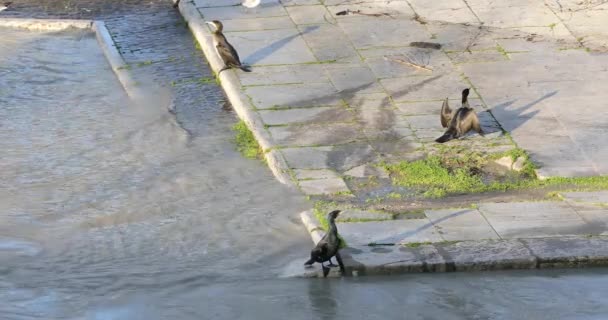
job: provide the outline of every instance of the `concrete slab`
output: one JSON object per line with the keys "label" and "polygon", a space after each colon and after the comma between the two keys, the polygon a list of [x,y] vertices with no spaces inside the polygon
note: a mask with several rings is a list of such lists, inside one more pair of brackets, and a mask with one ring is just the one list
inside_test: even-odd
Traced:
{"label": "concrete slab", "polygon": [[479,271],[509,269],[531,269],[536,267],[536,258],[524,244],[517,240],[483,240],[481,241],[470,241],[460,242],[453,244],[441,245],[441,251],[447,253],[446,263],[453,265],[454,271]]}
{"label": "concrete slab", "polygon": [[246,94],[251,97],[253,103],[257,109],[285,108],[288,107],[293,108],[304,107],[327,106],[338,106],[342,103],[340,98],[336,95],[337,90],[330,85],[322,83],[315,84],[263,86],[245,88]]}
{"label": "concrete slab", "polygon": [[338,174],[335,171],[323,169],[312,170],[302,169],[295,169],[294,172],[296,179],[301,180],[306,180],[329,179],[335,179],[340,178]]}
{"label": "concrete slab", "polygon": [[289,16],[277,16],[279,17],[258,18],[254,18],[240,19],[225,21],[224,32],[249,31],[263,30],[284,29],[293,29],[295,26],[293,22]]}
{"label": "concrete slab", "polygon": [[[280,3],[276,0],[271,0],[263,3],[263,10],[257,9],[259,10],[248,10],[241,6],[232,6],[228,3],[234,4],[234,2],[229,0],[221,0],[217,3],[215,0],[205,1],[200,1],[200,0],[195,3],[200,5],[199,10],[201,14],[207,21],[216,20],[228,20],[241,19],[258,18],[282,16],[288,15],[286,11]],[[204,7],[207,5],[211,3],[211,2],[224,5],[228,4],[228,6],[216,7]]]}
{"label": "concrete slab", "polygon": [[301,146],[330,145],[344,144],[360,140],[365,137],[362,132],[355,126],[351,124],[337,123],[323,125],[316,124],[304,125],[293,125],[277,127],[270,127],[268,130],[274,139],[275,143],[280,146],[292,146],[290,147]]}
{"label": "concrete slab", "polygon": [[255,72],[245,73],[239,73],[239,80],[243,86],[277,85],[278,84],[299,84],[322,83],[330,84],[330,79],[326,76],[323,65],[318,64],[306,64],[302,65],[292,65],[270,66],[257,66]]}
{"label": "concrete slab", "polygon": [[[424,76],[384,79],[380,80],[381,83],[396,102],[430,101],[434,100],[441,101],[447,97],[453,99],[460,99],[462,90],[469,86],[458,73],[451,73],[449,74],[440,74],[428,76]],[[470,95],[473,98],[477,97],[473,91]]]}
{"label": "concrete slab", "polygon": [[340,21],[343,30],[357,49],[372,47],[393,46],[402,46],[414,41],[421,41],[421,35],[426,35],[426,31],[423,26],[417,22],[410,19],[391,19],[389,24],[386,20],[383,24],[383,28],[377,28],[378,23],[383,20],[377,19],[371,20],[349,19],[345,19]]}
{"label": "concrete slab", "polygon": [[357,246],[358,245],[367,245],[371,243],[382,244],[391,243],[395,244],[404,243],[438,242],[443,241],[441,235],[437,233],[431,222],[427,219],[411,219],[409,220],[379,221],[371,222],[338,223],[338,227],[339,233],[349,245]]}
{"label": "concrete slab", "polygon": [[522,202],[520,203],[488,203],[480,204],[479,209],[500,237],[504,239],[565,236],[581,234],[586,234],[593,231],[593,227],[586,223],[571,207],[564,203],[554,202]]}
{"label": "concrete slab", "polygon": [[358,93],[384,93],[384,88],[378,83],[376,78],[369,68],[362,66],[349,66],[329,68],[328,67],[327,72],[337,90],[342,91],[356,89]]}
{"label": "concrete slab", "polygon": [[299,24],[320,24],[327,23],[335,21],[334,20],[330,13],[326,10],[325,6],[321,5],[302,5],[298,6],[292,6],[286,7],[287,11],[294,23]]}
{"label": "concrete slab", "polygon": [[374,176],[381,178],[389,178],[388,173],[384,169],[368,164],[359,166],[355,167],[345,172],[344,171],[344,175],[358,178],[363,178],[367,177]]}
{"label": "concrete slab", "polygon": [[299,30],[293,28],[288,29],[265,30],[242,32],[229,32],[225,34],[227,38],[233,45],[238,52],[244,64],[255,65],[291,64],[302,63],[311,63],[316,62],[316,59],[304,41]]}
{"label": "concrete slab", "polygon": [[425,214],[434,225],[437,230],[445,240],[451,241],[456,240],[473,240],[498,239],[500,238],[477,209],[463,209],[429,210],[425,211]]}
{"label": "concrete slab", "polygon": [[560,193],[566,199],[574,202],[578,202],[594,204],[608,204],[608,191],[594,191],[590,192],[570,192]]}
{"label": "concrete slab", "polygon": [[340,172],[346,171],[358,166],[368,163],[376,162],[378,156],[374,150],[369,144],[363,143],[352,143],[343,145],[335,146],[300,148],[292,148],[280,149],[285,157],[290,168],[305,169],[318,169],[323,168],[336,170]]}
{"label": "concrete slab", "polygon": [[354,209],[347,209],[342,211],[336,221],[341,222],[355,222],[370,221],[389,220],[393,220],[393,215],[388,213],[367,211]]}
{"label": "concrete slab", "polygon": [[589,237],[587,238],[573,238],[539,239],[525,239],[521,240],[530,250],[534,255],[538,257],[539,268],[557,268],[572,267],[582,265],[590,266],[597,265],[604,265],[608,259],[608,246],[606,246],[606,240],[602,238]]}
{"label": "concrete slab", "polygon": [[348,192],[349,190],[344,181],[340,178],[337,179],[333,178],[328,179],[314,180],[305,180],[299,182],[300,187],[303,192],[308,195],[334,194],[340,192]]}
{"label": "concrete slab", "polygon": [[307,44],[318,60],[327,63],[344,63],[360,61],[359,55],[346,36],[343,31],[339,26],[328,24],[316,25],[300,26],[300,29]]}
{"label": "concrete slab", "polygon": [[310,123],[325,123],[348,122],[354,121],[355,117],[355,113],[343,107],[314,107],[312,108],[301,108],[282,110],[261,110],[259,112],[265,124],[270,125],[292,124],[301,123],[299,124]]}

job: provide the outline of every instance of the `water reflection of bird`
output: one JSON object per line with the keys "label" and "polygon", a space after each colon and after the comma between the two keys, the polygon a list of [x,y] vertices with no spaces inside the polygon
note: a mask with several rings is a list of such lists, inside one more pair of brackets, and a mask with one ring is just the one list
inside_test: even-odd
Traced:
{"label": "water reflection of bird", "polygon": [[219,20],[215,20],[210,22],[205,22],[213,26],[215,30],[212,33],[213,39],[213,43],[216,49],[218,54],[226,65],[218,71],[218,74],[223,71],[234,67],[239,68],[246,72],[252,71],[246,66],[242,65],[238,54],[232,45],[227,41],[226,37],[222,34],[223,29],[223,25]]}
{"label": "water reflection of bird", "polygon": [[4,11],[4,10],[8,9],[8,7],[13,3],[11,2],[6,2],[1,5],[0,6],[0,12]]}
{"label": "water reflection of bird", "polygon": [[[331,260],[331,258],[335,256],[340,267],[340,271],[344,274],[344,266],[339,252],[341,241],[338,235],[337,227],[335,223],[335,220],[341,211],[339,210],[334,210],[328,214],[327,218],[329,225],[329,230],[311,251],[310,259],[304,265],[309,266],[316,262],[320,263],[322,267],[324,277],[326,277],[329,272],[329,267],[335,267]],[[328,268],[322,263],[329,261]]]}

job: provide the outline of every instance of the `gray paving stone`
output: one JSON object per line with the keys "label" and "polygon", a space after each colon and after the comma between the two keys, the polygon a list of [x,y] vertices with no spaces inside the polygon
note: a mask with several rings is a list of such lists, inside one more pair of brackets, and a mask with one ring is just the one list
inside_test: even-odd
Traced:
{"label": "gray paving stone", "polygon": [[496,48],[496,42],[494,39],[496,30],[482,29],[480,30],[477,25],[453,24],[437,23],[429,23],[427,26],[428,32],[433,36],[426,39],[421,39],[416,41],[428,41],[442,43],[442,49],[448,51],[463,51],[467,49],[474,51]]}
{"label": "gray paving stone", "polygon": [[307,26],[300,26],[300,29],[306,42],[318,60],[329,63],[360,61],[360,57],[340,27],[329,24],[319,24],[321,25]]}
{"label": "gray paving stone", "polygon": [[446,209],[444,210],[428,210],[424,213],[434,225],[437,230],[442,236],[446,240],[450,241],[455,240],[472,240],[495,239],[500,239],[496,233],[477,209]]}
{"label": "gray paving stone", "polygon": [[314,107],[312,108],[301,108],[282,110],[261,110],[259,112],[265,124],[270,125],[305,123],[317,123],[353,122],[355,114],[351,111],[343,107]]}
{"label": "gray paving stone", "polygon": [[314,5],[321,4],[321,0],[281,0],[281,3],[285,6],[299,6]]}
{"label": "gray paving stone", "polygon": [[279,29],[293,29],[295,26],[293,22],[289,16],[281,16],[277,17],[259,18],[237,19],[233,20],[225,21],[224,32],[246,31],[266,30]]}
{"label": "gray paving stone", "polygon": [[330,13],[326,10],[325,6],[321,5],[301,5],[299,6],[292,6],[286,7],[287,12],[296,24],[320,24],[327,23],[335,21],[334,20]]}
{"label": "gray paving stone", "polygon": [[435,230],[431,222],[427,219],[410,219],[408,220],[380,221],[372,222],[339,223],[338,226],[339,233],[349,245],[357,246],[358,245],[366,245],[372,243],[380,244],[393,243],[439,242],[444,240]]}
{"label": "gray paving stone", "polygon": [[439,245],[441,247],[440,251],[444,252],[448,255],[446,262],[454,265],[455,271],[477,271],[490,270],[513,269],[531,269],[536,268],[536,257],[520,241],[514,240],[484,240],[480,241],[470,241],[460,242],[443,246]]}
{"label": "gray paving stone", "polygon": [[561,21],[541,2],[537,2],[533,3],[528,3],[522,6],[515,6],[501,7],[487,6],[473,7],[474,12],[485,25],[490,26],[503,27],[501,28],[510,27],[539,26],[546,26],[559,23]]}
{"label": "gray paving stone", "polygon": [[209,7],[201,7],[199,10],[204,18],[209,21],[214,20],[224,20],[243,19],[258,18],[282,16],[288,15],[282,5],[278,4],[278,0],[272,0],[269,2],[264,4],[257,8],[252,10],[239,6]]}
{"label": "gray paving stone", "polygon": [[292,29],[262,30],[258,31],[238,32],[231,32],[224,34],[239,53],[243,63],[253,65],[280,64],[310,63],[317,61],[308,48],[297,29]]}
{"label": "gray paving stone", "polygon": [[242,3],[242,1],[238,0],[193,0],[194,3],[197,8],[220,7],[237,5]]}
{"label": "gray paving stone", "polygon": [[297,180],[302,180],[331,179],[335,179],[340,178],[338,174],[335,171],[323,169],[312,170],[302,169],[295,169],[294,172]]}
{"label": "gray paving stone", "polygon": [[422,17],[429,20],[436,20],[454,23],[480,23],[464,1],[458,0],[436,1],[413,0],[409,2],[417,13]]}
{"label": "gray paving stone", "polygon": [[242,85],[247,86],[272,85],[281,84],[299,84],[322,83],[330,84],[330,79],[326,75],[322,65],[314,64],[309,64],[305,65],[292,65],[270,66],[259,66],[255,68],[255,72],[243,73],[239,73],[238,75]]}
{"label": "gray paving stone", "polygon": [[290,168],[305,169],[314,169],[331,168],[330,164],[328,161],[328,155],[334,147],[328,146],[323,147],[316,147],[294,148],[288,148],[280,150],[285,157]]}
{"label": "gray paving stone", "polygon": [[414,41],[421,41],[421,35],[427,35],[426,30],[419,23],[409,19],[390,19],[391,23],[384,22],[382,28],[377,28],[378,23],[383,20],[378,19],[372,20],[364,20],[344,19],[339,22],[344,31],[357,49],[364,48],[386,46],[402,46]]}
{"label": "gray paving stone", "polygon": [[595,264],[600,265],[604,264],[608,257],[608,248],[606,238],[582,238],[577,238],[534,239],[522,239],[521,242],[525,244],[538,259],[540,268],[549,267],[553,268],[566,267],[570,267],[578,265],[584,265],[591,266]]}
{"label": "gray paving stone", "polygon": [[[426,102],[402,103],[397,103],[396,105],[399,114],[404,115],[436,115],[436,120],[439,119],[439,115],[441,110],[442,102],[436,101]],[[454,104],[455,108],[457,105],[455,100],[451,100],[453,101],[449,101],[450,105]]]}
{"label": "gray paving stone", "polygon": [[440,118],[438,114],[434,114],[430,115],[419,115],[405,116],[406,120],[410,123],[411,128],[415,130],[442,130]]}
{"label": "gray paving stone", "polygon": [[250,96],[255,106],[259,109],[267,109],[279,107],[289,107],[293,108],[302,107],[327,106],[339,106],[342,102],[335,88],[330,85],[321,83],[316,84],[269,86],[251,87],[245,88],[245,92]]}
{"label": "gray paving stone", "polygon": [[327,69],[327,72],[333,83],[336,88],[341,91],[356,88],[358,93],[384,93],[384,88],[378,83],[376,78],[369,68],[365,67],[354,67],[346,66]]}
{"label": "gray paving stone", "polygon": [[370,145],[363,143],[354,143],[338,146],[315,147],[303,148],[287,148],[281,150],[285,157],[290,168],[305,169],[318,169],[322,168],[333,169],[342,172],[363,164],[374,162],[378,159],[378,156]]}
{"label": "gray paving stone", "polygon": [[299,184],[302,191],[306,194],[311,195],[330,194],[334,194],[340,192],[345,192],[349,191],[349,189],[341,178],[336,179],[334,178],[332,179],[310,180],[299,181]]}
{"label": "gray paving stone", "polygon": [[[396,102],[419,101],[428,101],[433,100],[442,101],[447,97],[453,99],[460,99],[462,90],[470,86],[456,73],[440,74],[428,76],[423,76],[399,78],[382,79],[381,83]],[[473,98],[477,97],[473,91],[470,95]]]}
{"label": "gray paving stone", "polygon": [[384,169],[368,164],[359,166],[355,167],[345,172],[344,171],[344,175],[360,178],[370,177],[371,176],[375,176],[381,178],[389,178],[388,173]]}
{"label": "gray paving stone", "polygon": [[[366,62],[378,78],[389,78],[411,76],[424,76],[437,73],[446,73],[452,71],[454,66],[449,58],[441,50],[424,49],[412,47],[384,47],[374,48],[376,47],[358,51],[364,58]],[[415,63],[416,65],[423,66],[433,70],[430,71],[406,65],[398,61],[403,61]]]}
{"label": "gray paving stone", "polygon": [[561,194],[565,199],[577,202],[593,203],[594,204],[604,203],[608,204],[608,191],[594,191],[590,192],[566,192]]}
{"label": "gray paving stone", "polygon": [[483,63],[506,61],[510,60],[509,59],[508,54],[504,54],[495,50],[487,50],[483,51],[461,52],[448,53],[448,56],[452,59],[453,63],[458,64]]}
{"label": "gray paving stone", "polygon": [[583,234],[588,233],[594,228],[588,224],[570,207],[567,204],[559,202],[524,202],[520,203],[488,203],[480,204],[479,209],[502,239],[515,238],[529,238],[563,236]]}
{"label": "gray paving stone", "polygon": [[347,209],[342,211],[336,221],[339,222],[367,221],[388,220],[393,220],[393,215],[388,213],[366,211],[354,209]]}
{"label": "gray paving stone", "polygon": [[352,124],[334,123],[335,124],[318,125],[320,124],[300,125],[293,125],[277,127],[271,127],[267,129],[271,134],[277,144],[281,146],[306,146],[343,144],[356,141],[364,137],[360,129]]}

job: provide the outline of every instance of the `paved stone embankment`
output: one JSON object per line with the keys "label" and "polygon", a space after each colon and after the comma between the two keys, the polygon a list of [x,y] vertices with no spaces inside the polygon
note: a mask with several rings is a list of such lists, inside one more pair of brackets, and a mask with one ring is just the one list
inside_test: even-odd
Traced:
{"label": "paved stone embankment", "polygon": [[[214,51],[205,21],[222,20],[227,37],[237,49],[244,63],[253,66],[253,72],[230,71],[220,74],[222,84],[240,116],[247,122],[264,150],[270,167],[281,182],[296,184],[306,195],[354,195],[357,200],[373,197],[375,192],[388,197],[395,191],[386,172],[376,165],[419,159],[438,151],[434,139],[443,133],[438,116],[442,100],[448,97],[452,106],[458,106],[461,89],[471,87],[470,103],[478,111],[486,137],[474,135],[449,144],[488,154],[499,154],[520,147],[528,152],[540,178],[604,175],[608,170],[603,160],[608,154],[608,144],[594,138],[606,134],[602,84],[607,75],[608,29],[601,27],[608,18],[608,5],[597,1],[519,1],[506,3],[481,0],[423,1],[266,0],[256,9],[244,9],[237,0],[181,2],[180,9],[215,71],[223,65]],[[350,269],[371,274],[398,271],[435,271],[604,264],[605,209],[597,204],[553,201],[520,203],[479,203],[467,208],[422,211],[408,218],[387,212],[345,210],[338,228],[350,247],[344,250]],[[323,234],[313,214],[303,213],[304,222],[315,241]],[[379,187],[367,194],[358,192],[357,179],[373,179]],[[411,42],[441,43],[441,49],[421,48]],[[299,265],[294,273],[303,275]]]}
{"label": "paved stone embankment", "polygon": [[[353,210],[344,210],[337,223],[340,234],[349,244],[342,252],[349,274],[388,274],[408,272],[436,272],[567,267],[608,266],[608,192],[572,192],[562,194],[563,201],[501,203],[479,203],[472,207],[436,210],[426,210],[420,218],[395,220],[386,214]],[[302,220],[314,241],[318,241],[324,232],[312,211],[301,213]],[[303,270],[294,266],[303,261],[296,261],[289,276],[308,277],[320,276],[320,269]]]}
{"label": "paved stone embankment", "polygon": [[[509,132],[518,145],[529,152],[533,161],[540,166],[539,177],[591,175],[606,174],[608,169],[602,160],[608,155],[608,145],[593,138],[606,133],[602,126],[607,120],[600,85],[606,77],[608,31],[601,26],[608,17],[607,5],[590,1],[533,1],[501,3],[476,0],[430,1],[287,1],[270,0],[251,10],[238,6],[239,0],[182,2],[181,11],[190,13],[196,7],[196,15],[186,14],[191,23],[216,19],[224,21],[226,35],[239,52],[243,61],[253,66],[254,73],[235,71],[232,75],[246,98],[243,104],[258,120],[249,122],[267,150],[279,150],[276,172],[287,173],[306,194],[329,194],[353,189],[343,177],[378,175],[364,165],[421,158],[435,149],[434,139],[443,133],[438,118],[441,100],[449,96],[457,106],[460,92],[465,86],[474,88],[470,101],[479,113],[485,130],[491,134],[484,139],[473,134],[466,143],[479,150],[498,152],[513,148],[512,142],[501,134],[503,129]],[[442,50],[425,49],[409,46],[414,41],[438,42]],[[344,10],[361,10],[357,14],[335,15]],[[414,67],[403,62],[411,62],[424,68]]]}

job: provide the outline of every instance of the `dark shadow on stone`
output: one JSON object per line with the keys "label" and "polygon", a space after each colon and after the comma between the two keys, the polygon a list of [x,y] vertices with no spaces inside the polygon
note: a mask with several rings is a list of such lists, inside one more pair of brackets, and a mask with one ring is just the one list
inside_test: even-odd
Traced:
{"label": "dark shadow on stone", "polygon": [[[502,127],[506,131],[510,132],[516,129],[538,114],[538,110],[526,113],[531,108],[542,101],[547,99],[557,94],[559,91],[554,91],[543,96],[538,99],[520,107],[514,110],[507,110],[508,107],[514,104],[518,100],[512,100],[495,106],[490,109],[494,117]],[[508,122],[504,120],[508,118]],[[502,123],[500,119],[503,119]]]}
{"label": "dark shadow on stone", "polygon": [[433,222],[430,222],[411,231],[405,232],[396,236],[391,236],[390,238],[382,239],[375,241],[380,243],[393,241],[395,238],[404,239],[408,237],[419,233],[424,230],[435,227],[434,225],[443,221],[465,214],[465,213],[470,210],[466,209],[468,210],[463,210],[455,212],[449,215],[439,219]]}
{"label": "dark shadow on stone", "polygon": [[319,28],[319,26],[308,26],[303,31],[280,40],[276,41],[269,45],[254,52],[244,59],[243,62],[250,65],[253,65],[258,62],[267,57],[281,48],[294,39],[309,32],[313,31]]}

